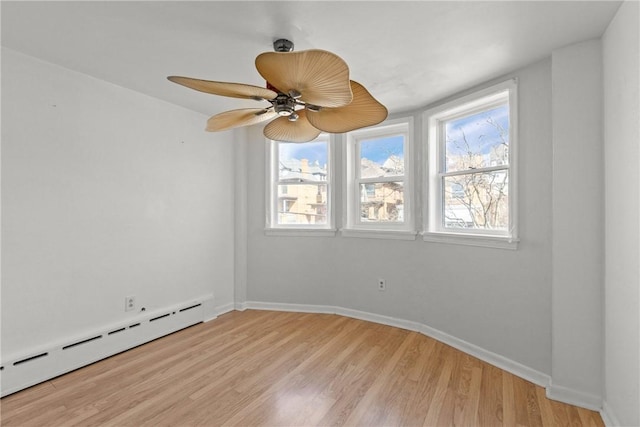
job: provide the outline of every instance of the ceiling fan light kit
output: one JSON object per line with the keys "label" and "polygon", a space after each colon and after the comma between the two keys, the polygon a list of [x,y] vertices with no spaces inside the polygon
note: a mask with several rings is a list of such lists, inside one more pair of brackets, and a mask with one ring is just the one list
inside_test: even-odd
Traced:
{"label": "ceiling fan light kit", "polygon": [[277,39],[273,44],[275,52],[266,52],[257,56],[255,63],[258,72],[266,81],[266,88],[244,84],[212,81],[176,76],[168,76],[170,81],[198,91],[217,95],[270,102],[271,106],[263,108],[251,108],[227,111],[213,116],[207,122],[206,131],[221,131],[273,120],[264,127],[264,135],[271,140],[290,142],[307,142],[316,138],[321,132],[342,133],[377,124],[385,120],[388,114],[387,109],[380,103],[360,84],[349,79],[348,65],[338,56],[330,52],[317,49],[293,52],[293,43],[285,39]]}

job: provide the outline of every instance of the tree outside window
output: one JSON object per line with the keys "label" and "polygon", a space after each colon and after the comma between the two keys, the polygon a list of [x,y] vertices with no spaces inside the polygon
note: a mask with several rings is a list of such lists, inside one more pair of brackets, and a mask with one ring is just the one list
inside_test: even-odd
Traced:
{"label": "tree outside window", "polygon": [[467,236],[504,238],[507,243],[517,241],[515,175],[516,102],[516,81],[510,80],[427,111],[424,116],[427,144],[426,150],[428,178],[425,188],[425,240],[444,240],[436,235]]}

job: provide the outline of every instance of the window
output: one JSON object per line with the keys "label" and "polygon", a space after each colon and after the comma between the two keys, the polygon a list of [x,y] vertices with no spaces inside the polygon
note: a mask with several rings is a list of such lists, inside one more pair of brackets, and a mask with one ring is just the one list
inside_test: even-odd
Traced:
{"label": "window", "polygon": [[517,240],[516,215],[515,155],[516,139],[516,82],[512,80],[445,104],[426,112],[424,120],[427,139],[428,179],[425,197],[427,207],[425,211],[425,240],[447,241],[503,247],[514,247]]}
{"label": "window", "polygon": [[415,235],[412,212],[412,178],[411,133],[412,123],[409,118],[385,123],[385,125],[351,132],[347,135],[346,154],[346,216],[343,234],[348,235],[370,237],[382,237],[386,234],[398,236],[398,231],[413,239]]}
{"label": "window", "polygon": [[331,186],[332,182],[330,164],[331,147],[329,135],[321,135],[313,141],[305,143],[293,143],[272,141],[268,142],[269,152],[269,172],[267,205],[267,229],[294,230],[329,230],[333,227]]}

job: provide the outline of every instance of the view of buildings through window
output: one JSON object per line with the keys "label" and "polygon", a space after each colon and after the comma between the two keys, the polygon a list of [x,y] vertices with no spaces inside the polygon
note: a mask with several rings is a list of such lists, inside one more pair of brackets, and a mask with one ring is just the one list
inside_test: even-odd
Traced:
{"label": "view of buildings through window", "polygon": [[506,230],[509,225],[509,193],[508,189],[509,167],[509,106],[505,103],[485,110],[442,122],[444,135],[444,170],[442,174],[443,198],[443,224],[445,228],[487,229]]}
{"label": "view of buildings through window", "polygon": [[320,140],[302,144],[278,142],[278,173],[277,196],[277,224],[320,225],[326,225],[328,220],[328,161],[328,142]]}
{"label": "view of buildings through window", "polygon": [[358,159],[359,167],[357,181],[360,191],[359,206],[360,222],[364,223],[377,222],[404,222],[404,136],[397,135],[359,141],[359,152]]}
{"label": "view of buildings through window", "polygon": [[[328,167],[326,141],[313,141],[308,143],[292,143],[278,142],[277,222],[280,225],[327,225]],[[360,141],[359,150],[358,186],[360,190],[359,209],[361,222],[404,222],[404,135],[397,135]]]}

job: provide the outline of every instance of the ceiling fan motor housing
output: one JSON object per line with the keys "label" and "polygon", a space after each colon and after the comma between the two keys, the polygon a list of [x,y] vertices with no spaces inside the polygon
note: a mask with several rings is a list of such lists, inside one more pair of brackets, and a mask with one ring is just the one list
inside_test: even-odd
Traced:
{"label": "ceiling fan motor housing", "polygon": [[291,97],[285,94],[280,93],[272,102],[273,102],[274,109],[277,114],[281,116],[288,116],[292,115],[295,111],[296,101]]}

